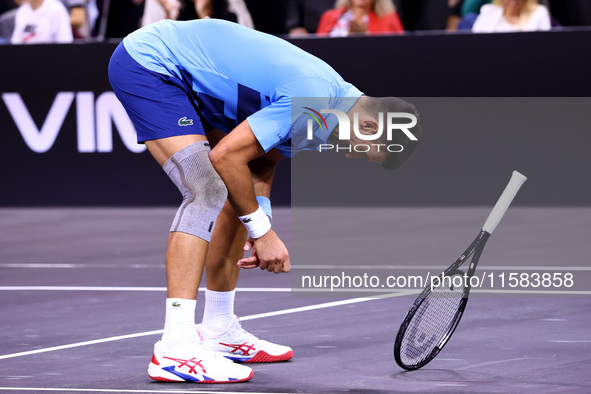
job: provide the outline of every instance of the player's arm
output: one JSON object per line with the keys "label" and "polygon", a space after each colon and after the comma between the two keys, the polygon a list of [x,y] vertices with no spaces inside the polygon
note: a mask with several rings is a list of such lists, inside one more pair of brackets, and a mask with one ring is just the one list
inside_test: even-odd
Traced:
{"label": "player's arm", "polygon": [[[264,155],[264,150],[260,145],[253,133],[247,121],[244,121],[218,143],[210,153],[210,161],[226,185],[228,192],[228,198],[233,208],[239,216],[249,215],[257,211],[259,207],[256,201],[253,181],[251,177],[250,162]],[[255,246],[260,267],[277,273],[282,272],[288,272],[290,267],[288,253],[286,247],[271,228],[270,230],[260,237],[255,237]]]}
{"label": "player's arm", "polygon": [[250,162],[249,167],[251,172],[255,196],[262,196],[270,198],[271,188],[275,171],[275,165],[285,157],[276,149],[273,149],[264,155]]}
{"label": "player's arm", "polygon": [[[255,194],[257,202],[272,222],[272,217],[270,196],[276,164],[285,157],[276,149],[272,149],[264,155],[254,160],[249,163]],[[260,262],[257,258],[257,253],[254,247],[254,239],[250,236],[244,246],[245,251],[251,250],[254,257],[250,257],[246,259],[241,259],[238,265],[242,268],[249,269],[259,267]]]}

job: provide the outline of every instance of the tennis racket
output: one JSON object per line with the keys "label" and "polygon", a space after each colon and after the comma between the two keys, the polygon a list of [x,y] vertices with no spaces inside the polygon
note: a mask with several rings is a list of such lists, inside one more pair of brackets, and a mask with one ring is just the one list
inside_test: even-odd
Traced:
{"label": "tennis racket", "polygon": [[[515,170],[508,184],[493,209],[477,237],[458,259],[437,278],[432,278],[430,283],[417,298],[407,314],[398,332],[394,347],[394,356],[398,365],[407,370],[415,370],[421,368],[435,358],[451,337],[459,322],[466,307],[470,290],[470,279],[474,273],[479,259],[488,239],[499,223],[520,188],[527,178]],[[467,268],[462,267],[471,255],[472,261]]]}

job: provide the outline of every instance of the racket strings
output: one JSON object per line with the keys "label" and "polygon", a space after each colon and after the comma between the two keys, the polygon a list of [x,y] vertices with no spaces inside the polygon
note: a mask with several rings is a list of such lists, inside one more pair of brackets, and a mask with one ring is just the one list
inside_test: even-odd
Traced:
{"label": "racket strings", "polygon": [[[443,282],[441,286],[434,288],[425,298],[412,317],[401,342],[400,357],[402,363],[408,366],[415,366],[428,359],[434,349],[440,345],[442,341],[453,328],[454,322],[464,294],[464,286],[448,286]],[[453,275],[451,278],[453,284]]]}

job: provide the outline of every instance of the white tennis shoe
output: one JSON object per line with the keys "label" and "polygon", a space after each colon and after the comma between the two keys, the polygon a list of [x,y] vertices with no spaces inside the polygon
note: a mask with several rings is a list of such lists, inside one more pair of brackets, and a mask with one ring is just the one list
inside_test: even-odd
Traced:
{"label": "white tennis shoe", "polygon": [[202,341],[195,340],[173,349],[167,349],[161,340],[155,344],[152,359],[147,372],[151,378],[158,381],[173,382],[216,383],[235,383],[250,380],[253,376],[253,370],[246,366],[237,364],[208,350]]}
{"label": "white tennis shoe", "polygon": [[293,350],[289,347],[276,344],[260,339],[243,329],[240,322],[239,317],[235,316],[227,331],[223,334],[217,336],[213,336],[206,331],[201,324],[197,326],[204,339],[205,346],[211,351],[228,359],[236,362],[261,363],[285,361],[290,360],[293,356]]}

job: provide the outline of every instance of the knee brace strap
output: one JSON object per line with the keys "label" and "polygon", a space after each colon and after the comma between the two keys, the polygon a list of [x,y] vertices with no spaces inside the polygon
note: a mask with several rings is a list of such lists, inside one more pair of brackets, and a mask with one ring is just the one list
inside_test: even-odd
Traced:
{"label": "knee brace strap", "polygon": [[170,232],[177,231],[187,233],[203,239],[209,242],[214,228],[217,217],[224,205],[227,195],[227,190],[222,180],[211,164],[208,155],[210,151],[209,143],[205,140],[188,146],[173,155],[163,166],[164,170],[183,195],[183,201],[176,214]]}

